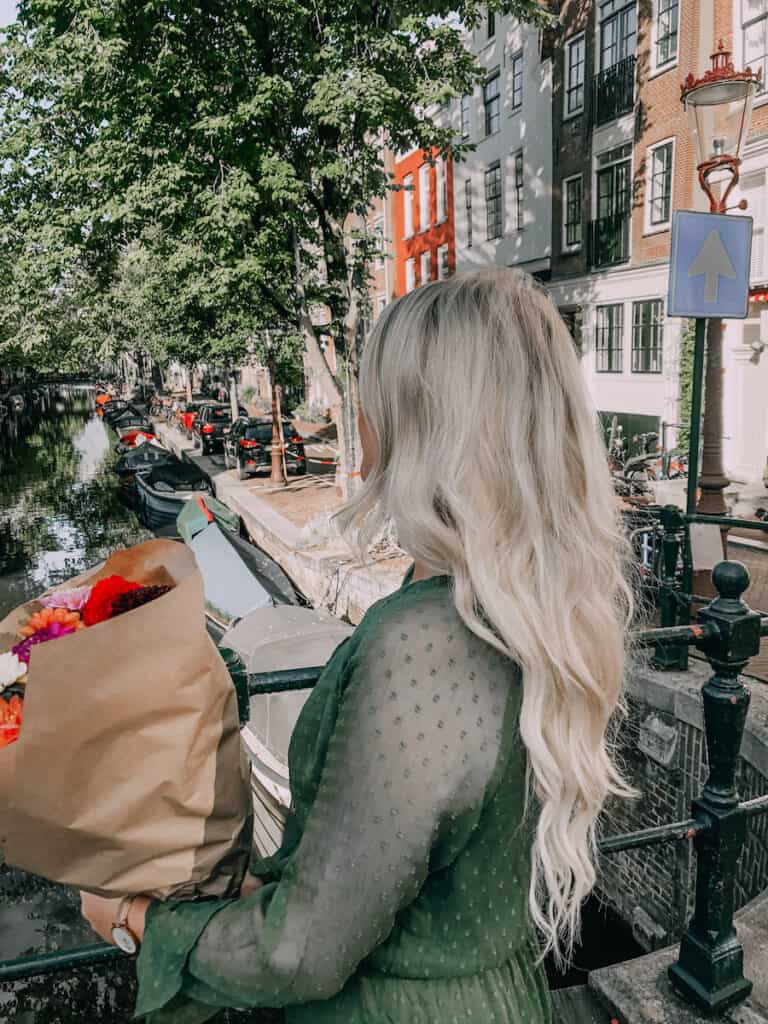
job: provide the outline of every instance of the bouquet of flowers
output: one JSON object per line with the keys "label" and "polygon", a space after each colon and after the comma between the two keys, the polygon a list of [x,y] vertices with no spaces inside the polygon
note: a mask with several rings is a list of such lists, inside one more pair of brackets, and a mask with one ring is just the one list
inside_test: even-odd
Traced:
{"label": "bouquet of flowers", "polygon": [[228,673],[205,629],[202,581],[190,549],[176,542],[157,540],[112,555],[102,568],[16,609],[0,623],[0,845],[9,864],[105,896],[143,892],[158,898],[230,895],[238,890],[250,849],[251,815],[247,765],[240,744],[236,696]]}

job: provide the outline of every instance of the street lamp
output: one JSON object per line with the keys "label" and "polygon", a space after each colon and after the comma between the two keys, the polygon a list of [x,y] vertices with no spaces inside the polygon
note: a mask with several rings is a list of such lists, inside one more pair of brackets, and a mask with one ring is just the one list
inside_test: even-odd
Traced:
{"label": "street lamp", "polygon": [[[720,41],[718,49],[711,57],[712,66],[699,78],[690,73],[681,87],[681,100],[688,115],[690,128],[696,144],[699,183],[709,200],[711,213],[725,214],[729,208],[727,204],[731,192],[738,182],[742,148],[748,131],[753,102],[760,83],[760,72],[735,70],[730,54]],[[709,319],[707,323],[707,356],[705,390],[706,399],[703,426],[703,445],[698,512],[722,516],[727,512],[723,492],[729,482],[724,473],[722,454],[722,346],[723,324],[721,319]],[[695,473],[698,463],[697,450],[690,461],[689,473]],[[743,200],[736,206],[745,210],[748,204]],[[691,437],[699,435],[696,428]]]}

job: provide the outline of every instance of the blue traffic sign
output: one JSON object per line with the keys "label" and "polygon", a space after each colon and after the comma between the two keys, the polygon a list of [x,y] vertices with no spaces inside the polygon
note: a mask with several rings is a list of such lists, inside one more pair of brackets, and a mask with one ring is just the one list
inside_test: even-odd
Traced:
{"label": "blue traffic sign", "polygon": [[669,291],[667,313],[673,317],[747,318],[748,301],[753,221],[751,217],[701,213],[690,211],[676,211],[673,216]]}

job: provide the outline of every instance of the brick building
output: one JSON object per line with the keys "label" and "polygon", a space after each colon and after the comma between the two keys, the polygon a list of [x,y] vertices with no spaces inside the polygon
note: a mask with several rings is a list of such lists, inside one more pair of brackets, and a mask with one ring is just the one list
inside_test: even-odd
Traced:
{"label": "brick building", "polygon": [[678,422],[678,369],[682,324],[665,316],[672,211],[676,208],[705,209],[705,198],[695,185],[695,150],[680,99],[680,83],[690,70],[703,71],[712,48],[711,3],[694,0],[570,0],[561,7],[560,34],[554,60],[552,120],[554,162],[552,292],[581,349],[583,370],[598,408],[607,417],[617,413],[629,434]]}
{"label": "brick building", "polygon": [[390,195],[394,207],[393,282],[393,296],[398,297],[423,284],[449,276],[455,271],[456,263],[454,228],[453,169],[451,159],[443,156],[436,150],[427,155],[420,149],[396,155],[394,159],[394,184],[400,188]]}

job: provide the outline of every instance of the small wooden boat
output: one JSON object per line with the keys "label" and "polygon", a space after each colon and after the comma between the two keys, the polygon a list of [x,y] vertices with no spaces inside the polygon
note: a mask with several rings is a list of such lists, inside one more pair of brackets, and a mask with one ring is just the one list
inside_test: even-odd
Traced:
{"label": "small wooden boat", "polygon": [[[222,637],[219,647],[235,651],[241,658],[249,674],[296,668],[306,668],[326,664],[337,647],[353,633],[354,628],[325,611],[291,606],[277,606],[258,609],[246,616]],[[280,841],[290,800],[288,761],[288,746],[298,716],[309,694],[309,690],[258,695],[250,699],[250,719],[241,734],[251,762],[254,800],[254,844],[263,857],[274,853]]]}
{"label": "small wooden boat", "polygon": [[137,491],[138,513],[141,520],[150,530],[176,523],[177,518],[184,504],[191,498],[211,495],[212,485],[206,474],[194,464],[176,460],[175,463],[159,465],[146,472],[137,473],[135,478]]}
{"label": "small wooden boat", "polygon": [[129,450],[120,457],[114,467],[114,471],[119,478],[121,490],[125,496],[135,501],[137,497],[136,478],[136,473],[147,472],[159,466],[166,466],[180,463],[179,459],[170,452],[156,444],[147,444]]}

